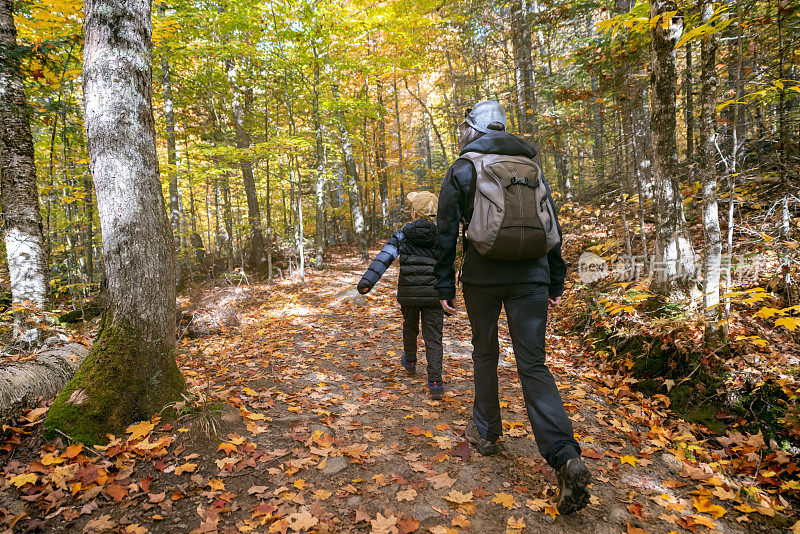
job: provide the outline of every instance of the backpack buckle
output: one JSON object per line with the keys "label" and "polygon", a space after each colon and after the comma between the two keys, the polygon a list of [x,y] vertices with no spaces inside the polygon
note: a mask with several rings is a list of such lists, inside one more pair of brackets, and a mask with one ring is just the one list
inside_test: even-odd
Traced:
{"label": "backpack buckle", "polygon": [[511,165],[509,168],[511,175],[511,181],[509,186],[519,184],[526,185],[527,187],[528,183],[527,178],[518,178],[515,165]]}

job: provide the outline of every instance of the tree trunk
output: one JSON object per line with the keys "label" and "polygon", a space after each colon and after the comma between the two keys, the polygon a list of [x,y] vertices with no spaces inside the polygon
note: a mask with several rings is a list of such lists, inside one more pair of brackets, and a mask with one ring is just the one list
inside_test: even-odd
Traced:
{"label": "tree trunk", "polygon": [[[270,170],[270,158],[268,154],[265,159],[266,201],[266,238],[267,260],[268,282],[271,284],[273,280],[272,277],[273,264],[272,249],[272,235],[273,231],[272,226],[271,197]],[[264,139],[266,144],[269,145],[269,100],[265,97],[265,114],[264,123],[265,135]]]}
{"label": "tree trunk", "polygon": [[535,93],[535,73],[531,54],[532,48],[527,0],[513,0],[511,4],[511,13],[512,39],[519,120],[519,128],[521,136],[536,148],[537,154],[534,160],[541,165],[541,159],[537,137],[538,133],[537,108]]}
{"label": "tree trunk", "polygon": [[86,357],[88,350],[82,345],[75,343],[69,343],[63,347],[49,346],[49,342],[45,342],[44,350],[36,355],[33,360],[0,363],[0,423],[6,423],[26,408],[36,407],[40,399],[48,400],[55,397],[66,385],[73,376],[79,365]]}
{"label": "tree trunk", "polygon": [[[239,162],[247,201],[248,220],[250,229],[251,251],[251,263],[256,270],[261,271],[265,269],[267,260],[264,250],[264,242],[260,210],[251,160],[242,158]],[[249,130],[249,120],[252,108],[253,92],[250,86],[241,91],[238,85],[236,66],[234,60],[230,59],[226,61],[226,75],[233,95],[231,107],[231,118],[235,128],[236,146],[240,149],[248,149],[251,144],[251,136]],[[241,93],[243,93],[243,102]]]}
{"label": "tree trunk", "polygon": [[315,137],[315,161],[316,165],[315,188],[315,265],[317,269],[323,268],[325,239],[325,168],[326,164],[325,159],[322,125],[320,117],[319,91],[320,79],[320,68],[317,47],[313,45],[314,65],[313,102],[312,114]]}
{"label": "tree trunk", "polygon": [[12,10],[12,0],[0,0],[0,125],[0,197],[7,261],[11,284],[12,300],[16,305],[24,305],[25,311],[15,312],[15,336],[27,343],[38,341],[40,332],[34,323],[42,319],[34,312],[35,308],[42,309],[46,305],[48,282],[47,261],[39,203],[34,156],[34,149],[29,116],[29,108],[24,89],[20,62],[22,50],[17,47],[15,27]]}
{"label": "tree trunk", "polygon": [[651,131],[654,153],[655,200],[656,207],[656,240],[654,264],[650,267],[654,273],[652,287],[653,291],[664,297],[686,300],[690,298],[694,269],[694,255],[683,211],[683,199],[680,187],[676,134],[676,113],[677,73],[674,47],[683,30],[683,17],[677,15],[663,22],[662,14],[677,9],[674,0],[650,0],[650,18],[659,20],[651,30]]}
{"label": "tree trunk", "polygon": [[94,252],[93,243],[94,239],[93,206],[93,186],[90,172],[84,175],[84,181],[83,183],[85,195],[84,202],[84,211],[86,222],[85,238],[86,244],[86,265],[87,281],[90,292],[94,281]]}
{"label": "tree trunk", "polygon": [[[346,182],[345,186],[352,216],[353,228],[361,259],[365,261],[369,259],[367,249],[364,217],[358,191],[358,172],[353,153],[350,131],[343,112],[340,105],[337,105],[337,119],[339,126],[339,132],[342,145],[342,154],[344,159]],[[338,96],[338,89],[334,86],[332,90],[334,101]]]}
{"label": "tree trunk", "polygon": [[[176,284],[181,286],[182,276],[182,256],[180,252],[181,226],[177,171],[176,142],[173,101],[170,68],[169,62],[165,49],[161,56],[162,80],[167,149],[167,160],[168,164],[167,173],[169,180],[169,213],[176,257]],[[166,4],[162,2],[159,6],[159,16],[164,20],[166,12]]]}
{"label": "tree trunk", "polygon": [[389,206],[388,183],[388,166],[386,158],[386,145],[385,110],[383,102],[383,85],[379,78],[376,84],[377,101],[379,115],[378,121],[376,162],[381,203],[381,215],[382,219],[381,223],[384,228],[389,224]]}
{"label": "tree trunk", "polygon": [[[705,331],[706,343],[713,350],[722,343],[724,330],[715,323],[719,318],[720,282],[722,251],[722,240],[719,219],[717,194],[716,147],[716,115],[717,85],[716,62],[717,40],[716,34],[710,34],[703,37],[701,44],[701,93],[700,97],[701,115],[700,120],[699,173],[702,186],[703,208],[703,225],[705,244],[705,255],[703,267],[703,307],[709,320]],[[703,0],[700,9],[703,24],[708,24],[714,12],[713,0]]]}
{"label": "tree trunk", "polygon": [[689,171],[690,179],[693,172],[695,155],[694,154],[694,106],[693,83],[692,60],[692,42],[686,42],[686,63],[684,77],[684,118],[686,126],[686,164]]}
{"label": "tree trunk", "polygon": [[78,442],[95,443],[106,440],[106,433],[119,433],[130,423],[148,418],[179,398],[186,385],[175,361],[175,262],[169,223],[159,178],[152,104],[151,54],[152,48],[150,3],[144,0],[86,0],[83,82],[87,144],[102,230],[105,270],[108,289],[108,305],[94,346],[74,377],[50,408],[45,424],[48,430],[59,429]]}

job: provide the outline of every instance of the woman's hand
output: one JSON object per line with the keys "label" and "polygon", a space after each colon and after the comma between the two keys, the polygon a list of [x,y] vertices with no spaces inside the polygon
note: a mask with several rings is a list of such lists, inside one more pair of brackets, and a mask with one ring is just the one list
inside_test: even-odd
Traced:
{"label": "woman's hand", "polygon": [[448,299],[446,300],[440,300],[441,305],[444,311],[448,315],[454,315],[457,311],[456,306],[455,299]]}

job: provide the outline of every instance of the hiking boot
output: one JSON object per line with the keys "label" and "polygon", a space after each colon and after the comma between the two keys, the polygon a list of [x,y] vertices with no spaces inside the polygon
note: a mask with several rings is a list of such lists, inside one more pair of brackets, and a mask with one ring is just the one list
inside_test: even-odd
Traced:
{"label": "hiking boot", "polygon": [[561,515],[567,515],[575,512],[587,506],[590,498],[587,486],[591,481],[591,476],[589,471],[582,459],[577,457],[569,460],[557,471],[558,489],[557,509]]}
{"label": "hiking boot", "polygon": [[470,420],[466,426],[465,435],[468,442],[481,454],[485,456],[496,454],[498,451],[497,444],[494,442],[482,437],[474,421]]}
{"label": "hiking boot", "polygon": [[428,385],[429,391],[431,398],[438,400],[443,396],[444,390],[443,381],[428,381]]}
{"label": "hiking boot", "polygon": [[412,375],[416,373],[416,359],[412,363],[407,358],[404,352],[401,357],[401,364],[406,370],[407,374]]}

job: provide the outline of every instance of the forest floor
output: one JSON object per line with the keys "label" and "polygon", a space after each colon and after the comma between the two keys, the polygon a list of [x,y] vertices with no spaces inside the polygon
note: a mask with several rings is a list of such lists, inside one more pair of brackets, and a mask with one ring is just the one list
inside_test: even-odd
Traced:
{"label": "forest floor", "polygon": [[[394,299],[397,270],[391,268],[362,305],[336,296],[355,285],[365,266],[351,256],[335,256],[329,269],[308,272],[306,281],[245,285],[231,290],[240,296],[240,320],[219,334],[181,340],[179,361],[190,389],[178,420],[141,422],[100,450],[62,442],[43,442],[39,426],[44,408],[34,410],[6,435],[0,496],[0,516],[10,531],[83,532],[372,532],[376,533],[517,532],[657,533],[668,532],[782,532],[793,523],[767,504],[745,481],[721,470],[719,462],[703,462],[702,443],[695,443],[691,428],[669,412],[665,395],[648,398],[630,391],[628,378],[606,375],[582,355],[590,348],[559,326],[561,317],[575,310],[557,310],[549,324],[548,358],[593,476],[591,505],[579,513],[560,517],[555,508],[556,478],[538,453],[527,419],[506,327],[501,328],[500,390],[504,432],[500,455],[484,457],[469,448],[462,434],[471,414],[472,382],[470,328],[464,311],[445,321],[445,395],[440,402],[427,397],[423,343],[416,376],[408,376],[400,366],[401,314]],[[742,447],[760,451],[759,435],[742,437]]]}

